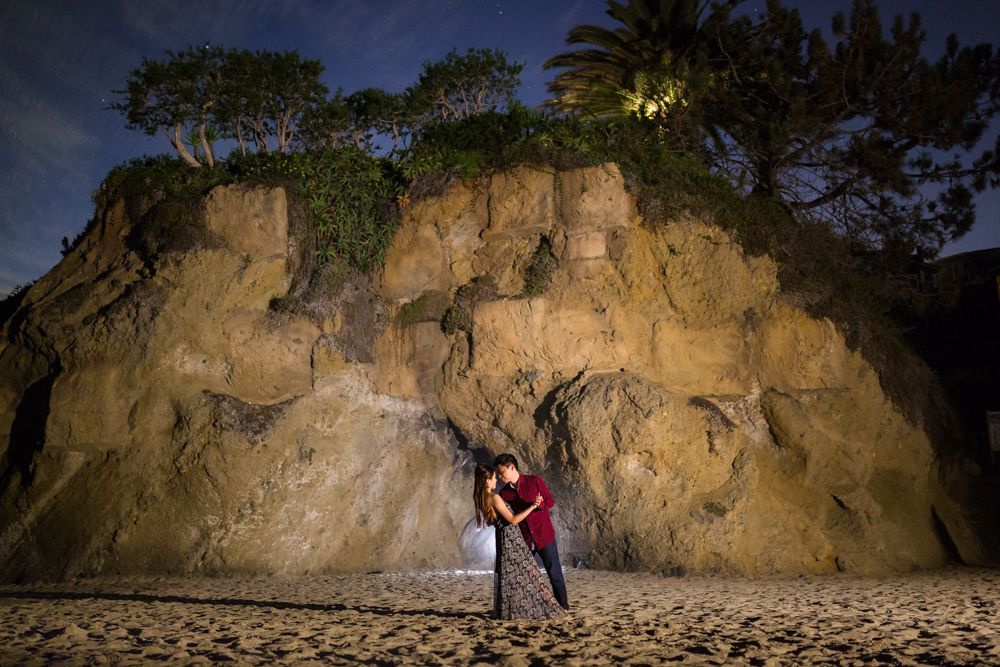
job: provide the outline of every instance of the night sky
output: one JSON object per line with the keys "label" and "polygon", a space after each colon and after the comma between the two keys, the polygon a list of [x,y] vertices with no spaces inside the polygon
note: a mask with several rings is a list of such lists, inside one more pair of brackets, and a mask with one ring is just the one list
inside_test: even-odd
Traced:
{"label": "night sky", "polygon": [[[502,49],[514,60],[525,64],[519,98],[531,107],[544,101],[551,74],[540,67],[547,58],[566,49],[564,41],[568,28],[580,23],[614,24],[605,14],[605,0],[516,0],[504,2],[473,0],[178,0],[141,2],[137,0],[1,0],[0,5],[0,294],[42,275],[60,260],[61,237],[74,238],[92,215],[91,195],[111,166],[144,154],[166,153],[172,150],[164,138],[127,130],[119,113],[103,109],[143,57],[162,59],[165,51],[207,42],[228,47],[299,51],[304,57],[319,59],[326,67],[324,78],[331,91],[341,86],[347,93],[370,85],[396,92],[415,82],[424,61],[441,59],[453,46],[463,53],[469,47]],[[878,3],[885,26],[896,13],[920,12],[927,32],[926,55],[939,55],[947,33],[956,32],[962,45],[984,42],[1000,45],[1000,2],[993,0],[883,0]],[[1000,245],[1000,194],[994,191],[978,197],[978,223],[968,235],[945,248],[944,255]],[[834,9],[849,9],[850,0],[785,0],[801,9],[807,27],[827,27]],[[751,12],[764,6],[763,0],[749,0],[741,10]]]}

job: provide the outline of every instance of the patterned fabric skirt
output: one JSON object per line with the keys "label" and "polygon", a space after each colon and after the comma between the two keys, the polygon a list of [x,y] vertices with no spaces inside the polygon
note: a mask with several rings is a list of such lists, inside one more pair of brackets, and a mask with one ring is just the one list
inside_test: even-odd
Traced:
{"label": "patterned fabric skirt", "polygon": [[518,526],[500,521],[496,527],[496,561],[494,581],[494,617],[498,619],[542,619],[561,618],[566,612],[555,599],[547,583],[543,578],[533,556],[526,545]]}

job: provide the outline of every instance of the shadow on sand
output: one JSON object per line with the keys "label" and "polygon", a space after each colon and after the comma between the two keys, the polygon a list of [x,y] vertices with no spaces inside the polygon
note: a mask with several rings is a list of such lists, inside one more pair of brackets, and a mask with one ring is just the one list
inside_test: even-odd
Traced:
{"label": "shadow on sand", "polygon": [[489,619],[489,615],[485,613],[465,612],[429,609],[398,609],[389,607],[368,605],[351,605],[340,603],[305,603],[274,600],[259,600],[235,598],[201,598],[185,596],[129,593],[55,591],[0,591],[0,599],[78,600],[96,600],[176,603],[198,605],[218,605],[333,612],[352,612],[382,616],[429,616],[453,619]]}

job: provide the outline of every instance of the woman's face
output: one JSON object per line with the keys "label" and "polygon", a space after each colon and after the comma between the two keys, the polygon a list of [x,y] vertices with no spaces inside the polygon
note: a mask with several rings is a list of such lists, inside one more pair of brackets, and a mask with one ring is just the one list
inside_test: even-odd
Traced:
{"label": "woman's face", "polygon": [[496,486],[496,475],[494,472],[490,477],[486,479],[486,486],[488,490],[493,491]]}

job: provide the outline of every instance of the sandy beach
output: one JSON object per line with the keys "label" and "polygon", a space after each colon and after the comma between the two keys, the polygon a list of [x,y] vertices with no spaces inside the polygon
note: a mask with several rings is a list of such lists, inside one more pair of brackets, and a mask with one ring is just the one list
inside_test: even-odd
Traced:
{"label": "sandy beach", "polygon": [[135,664],[156,661],[176,663],[474,664],[536,665],[545,664],[881,664],[1000,664],[1000,571],[963,568],[890,577],[831,576],[745,579],[698,577],[675,577],[570,569],[566,576],[574,612],[569,620],[550,622],[495,622],[488,617],[492,576],[489,572],[379,573],[287,579],[280,578],[128,577],[81,579],[59,584],[0,585],[0,664]]}

